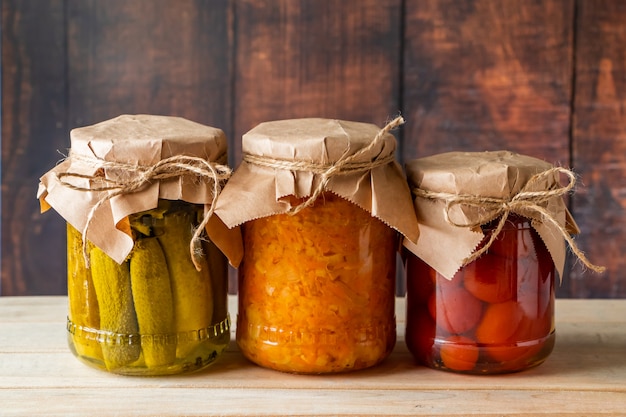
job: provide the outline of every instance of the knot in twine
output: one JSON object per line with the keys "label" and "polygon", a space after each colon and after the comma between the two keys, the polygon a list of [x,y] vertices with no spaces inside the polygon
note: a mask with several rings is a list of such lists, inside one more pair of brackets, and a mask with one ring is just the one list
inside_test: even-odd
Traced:
{"label": "knot in twine", "polygon": [[[588,268],[596,272],[604,272],[606,267],[593,265],[578,247],[563,225],[542,205],[551,199],[561,197],[570,192],[574,187],[576,179],[573,172],[565,168],[555,167],[534,175],[518,193],[511,197],[499,198],[487,197],[476,195],[462,195],[449,193],[428,191],[418,188],[413,190],[414,195],[428,199],[445,201],[444,215],[447,222],[457,227],[470,228],[478,227],[500,217],[497,226],[484,246],[463,260],[462,266],[469,264],[487,252],[502,230],[510,213],[524,215],[528,213],[536,214],[541,221],[552,224],[560,233],[579,260]],[[484,210],[488,213],[475,222],[463,223],[455,222],[450,216],[451,208],[462,205]],[[554,175],[556,173],[563,173],[570,179],[565,187],[560,185],[550,189],[539,191],[531,191],[534,184]]]}
{"label": "knot in twine", "polygon": [[243,155],[243,161],[252,164],[265,167],[283,170],[311,172],[320,176],[319,182],[314,191],[308,198],[298,205],[289,209],[286,214],[294,215],[298,213],[302,210],[312,205],[326,188],[331,178],[335,176],[367,171],[394,161],[395,158],[393,154],[381,158],[377,158],[371,161],[359,162],[353,162],[358,157],[370,151],[383,139],[385,135],[405,122],[403,117],[398,116],[379,131],[372,141],[365,147],[353,154],[349,156],[349,146],[336,162],[328,164],[317,163],[310,161],[297,161],[285,159],[279,159],[256,155],[249,154],[247,153]]}
{"label": "knot in twine", "polygon": [[[201,223],[195,229],[189,247],[192,261],[197,270],[201,270],[201,264],[197,258],[201,256],[195,250],[199,243],[203,231],[214,211],[216,202],[221,189],[220,181],[227,180],[233,171],[227,166],[208,161],[199,157],[180,155],[174,156],[161,160],[154,164],[147,166],[109,161],[99,158],[94,158],[71,154],[70,158],[91,164],[98,168],[106,168],[113,169],[126,174],[123,179],[109,179],[96,174],[90,175],[68,172],[56,174],[59,181],[68,188],[79,191],[109,192],[101,196],[88,214],[86,223],[82,231],[83,254],[87,268],[91,265],[87,250],[87,232],[97,210],[106,202],[117,196],[125,195],[137,192],[156,181],[191,175],[213,181],[213,196],[211,206]],[[68,182],[68,178],[82,178],[102,183],[102,186],[81,187]]]}

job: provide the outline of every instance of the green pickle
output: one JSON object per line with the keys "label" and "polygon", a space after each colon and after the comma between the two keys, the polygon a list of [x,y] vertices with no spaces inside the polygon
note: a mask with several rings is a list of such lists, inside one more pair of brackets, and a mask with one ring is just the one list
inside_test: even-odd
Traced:
{"label": "green pickle", "polygon": [[147,367],[154,369],[174,363],[176,348],[175,325],[174,320],[174,307],[167,262],[159,243],[154,236],[137,240],[130,262],[130,276],[135,310],[137,315],[143,358]]}
{"label": "green pickle", "polygon": [[98,248],[94,246],[89,253],[91,265],[91,273],[99,306],[100,318],[100,327],[106,331],[101,337],[104,360],[107,369],[113,371],[136,361],[140,357],[141,349],[140,344],[134,343],[130,336],[138,333],[137,315],[133,306],[133,295],[131,289],[130,270],[127,262],[119,265]]}
{"label": "green pickle", "polygon": [[[197,336],[196,330],[206,327],[206,323],[211,323],[213,312],[213,297],[210,272],[205,261],[201,270],[197,271],[189,255],[189,248],[178,243],[181,242],[190,242],[192,237],[192,230],[188,226],[194,213],[179,212],[164,218],[163,234],[158,237],[158,241],[163,249],[172,286],[172,292],[176,301],[173,306],[175,320],[174,325],[175,331],[181,335],[181,339],[178,345],[177,357],[185,357],[195,348]],[[197,305],[204,305],[205,309],[197,310]]]}
{"label": "green pickle", "polygon": [[210,365],[228,345],[230,338],[230,321],[227,311],[227,262],[224,255],[209,241],[204,240],[197,252],[202,254],[200,271],[196,270],[191,258],[189,248],[193,232],[202,218],[202,206],[180,201],[160,200],[158,208],[132,215],[128,218],[136,245],[121,266],[88,241],[89,267],[84,262],[81,233],[68,224],[68,296],[69,300],[68,335],[70,346],[76,356],[84,362],[94,367],[116,373],[130,375],[162,375],[196,371]]}
{"label": "green pickle", "polygon": [[[69,322],[72,326],[68,327],[70,339],[79,338],[81,343],[70,343],[75,355],[86,360],[94,359],[99,362],[104,362],[102,348],[95,337],[91,337],[90,329],[98,329],[100,325],[100,314],[94,286],[90,270],[85,267],[84,257],[82,255],[82,241],[80,232],[68,223],[67,227],[68,245],[67,249],[68,263],[68,298],[73,301],[69,304]],[[88,245],[90,250],[92,245]]]}

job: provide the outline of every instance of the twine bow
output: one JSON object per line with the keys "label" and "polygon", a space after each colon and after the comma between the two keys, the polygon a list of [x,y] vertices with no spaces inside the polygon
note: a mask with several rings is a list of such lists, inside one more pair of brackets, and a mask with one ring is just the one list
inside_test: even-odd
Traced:
{"label": "twine bow", "polygon": [[290,208],[286,214],[295,215],[305,208],[312,205],[326,188],[331,178],[335,176],[370,170],[376,167],[388,164],[395,159],[393,154],[372,161],[360,162],[354,162],[358,157],[372,150],[384,137],[387,133],[401,125],[405,122],[402,116],[398,116],[381,129],[370,143],[365,147],[349,156],[349,147],[336,162],[329,164],[321,164],[308,161],[295,161],[291,160],[270,158],[263,156],[248,154],[244,154],[243,161],[257,165],[276,169],[280,169],[294,171],[305,171],[320,175],[319,181],[313,193],[305,200],[296,206]]}
{"label": "twine bow", "polygon": [[[89,211],[86,223],[82,231],[83,250],[86,266],[90,266],[89,257],[87,251],[87,232],[97,210],[105,203],[114,197],[138,192],[155,181],[191,175],[213,181],[213,196],[211,206],[202,221],[194,231],[189,247],[192,261],[197,270],[201,270],[201,263],[196,259],[201,255],[197,254],[195,249],[201,239],[201,235],[214,211],[217,198],[221,190],[220,182],[230,177],[232,170],[227,166],[208,161],[202,158],[182,155],[173,156],[159,161],[152,165],[146,166],[109,161],[98,158],[94,158],[77,155],[71,155],[71,159],[78,160],[92,164],[99,168],[107,168],[114,169],[127,174],[123,180],[114,180],[103,177],[97,174],[87,175],[70,172],[57,173],[58,180],[66,187],[80,191],[87,191],[106,192]],[[82,178],[100,182],[102,186],[82,187],[68,182],[68,178]]]}
{"label": "twine bow", "polygon": [[[568,232],[543,205],[551,199],[564,196],[573,189],[576,181],[575,174],[570,170],[560,167],[555,167],[534,175],[518,193],[511,197],[497,198],[474,195],[463,195],[440,192],[434,192],[417,188],[413,190],[415,196],[429,199],[445,201],[444,215],[447,222],[452,225],[465,228],[475,228],[494,220],[499,217],[497,225],[486,244],[463,260],[462,266],[469,264],[487,252],[502,230],[510,213],[523,214],[528,213],[535,214],[541,221],[552,224],[560,233],[579,260],[588,268],[596,272],[604,272],[605,267],[592,264],[578,247]],[[455,222],[450,215],[452,208],[461,205],[478,209],[487,213],[475,222],[461,223]],[[533,191],[533,186],[539,182],[560,173],[564,174],[570,179],[565,186],[558,185],[547,190]]]}

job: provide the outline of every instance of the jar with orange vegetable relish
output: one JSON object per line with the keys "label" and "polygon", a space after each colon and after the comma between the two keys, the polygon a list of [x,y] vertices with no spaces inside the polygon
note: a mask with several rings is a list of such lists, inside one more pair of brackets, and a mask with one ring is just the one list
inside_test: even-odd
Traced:
{"label": "jar with orange vegetable relish", "polygon": [[[566,241],[588,266],[598,271],[602,268],[591,265],[575,247],[569,234],[579,232],[561,198],[573,188],[575,177],[570,171],[533,158],[503,151],[499,152],[465,153],[454,152],[415,160],[407,163],[407,174],[415,199],[414,203],[421,233],[415,245],[405,240],[403,252],[407,282],[406,344],[418,362],[433,368],[462,373],[489,374],[520,371],[542,364],[550,354],[555,342],[554,311],[556,273],[563,274]],[[570,180],[565,187],[560,185],[560,175],[566,175]]]}
{"label": "jar with orange vegetable relish", "polygon": [[[243,261],[239,268],[239,308],[237,320],[237,342],[243,354],[254,363],[275,370],[297,373],[331,373],[358,370],[376,365],[390,354],[396,340],[394,304],[395,300],[395,268],[400,232],[417,229],[410,194],[401,170],[394,159],[395,139],[388,131],[400,122],[388,125],[382,130],[371,124],[322,119],[299,119],[263,123],[243,136],[244,162],[235,172],[220,196],[216,213],[228,226],[242,225],[244,248]],[[238,211],[221,209],[221,205],[240,207]]]}
{"label": "jar with orange vegetable relish", "polygon": [[97,124],[71,130],[71,155],[41,178],[39,197],[43,209],[54,208],[67,222],[68,300],[67,336],[70,350],[82,362],[95,368],[118,374],[145,376],[185,373],[205,368],[219,357],[230,341],[230,320],[227,309],[227,254],[231,245],[241,246],[239,230],[230,230],[211,213],[221,186],[230,175],[230,169],[223,164],[226,158],[226,138],[221,130],[173,117],[145,115],[124,115]]}

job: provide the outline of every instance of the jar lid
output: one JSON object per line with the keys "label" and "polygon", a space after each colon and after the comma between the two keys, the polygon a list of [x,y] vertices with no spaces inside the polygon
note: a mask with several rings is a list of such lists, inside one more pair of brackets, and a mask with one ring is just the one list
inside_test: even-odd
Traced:
{"label": "jar lid", "polygon": [[[417,237],[417,227],[409,189],[404,175],[394,156],[397,142],[389,130],[402,123],[397,119],[382,129],[373,124],[322,118],[307,118],[275,121],[262,123],[245,134],[242,139],[243,161],[225,187],[218,202],[215,212],[227,226],[233,227],[252,220],[276,214],[296,212],[317,197],[321,190],[332,192],[362,208],[414,241]],[[291,197],[303,199],[305,203],[295,203]],[[227,209],[236,206],[238,210]]]}
{"label": "jar lid", "polygon": [[178,117],[150,115],[123,115],[94,125],[74,129],[70,132],[71,144],[70,155],[65,160],[41,177],[38,191],[42,212],[52,207],[69,223],[80,231],[87,230],[87,238],[118,263],[124,262],[134,244],[127,222],[128,215],[156,208],[159,199],[180,200],[211,207],[216,193],[216,184],[224,181],[230,174],[226,161],[227,140],[222,130],[197,123]]}
{"label": "jar lid", "polygon": [[[489,152],[452,152],[435,155],[411,161],[406,164],[407,177],[414,196],[414,205],[420,228],[420,236],[416,243],[405,241],[403,245],[449,280],[474,255],[477,248],[485,237],[480,226],[511,212],[531,219],[531,225],[542,238],[552,257],[558,272],[562,276],[566,256],[564,234],[580,232],[562,198],[572,188],[560,186],[560,174],[565,173],[574,177],[568,170],[554,167],[545,161],[507,151]],[[548,220],[546,214],[555,221]]]}

